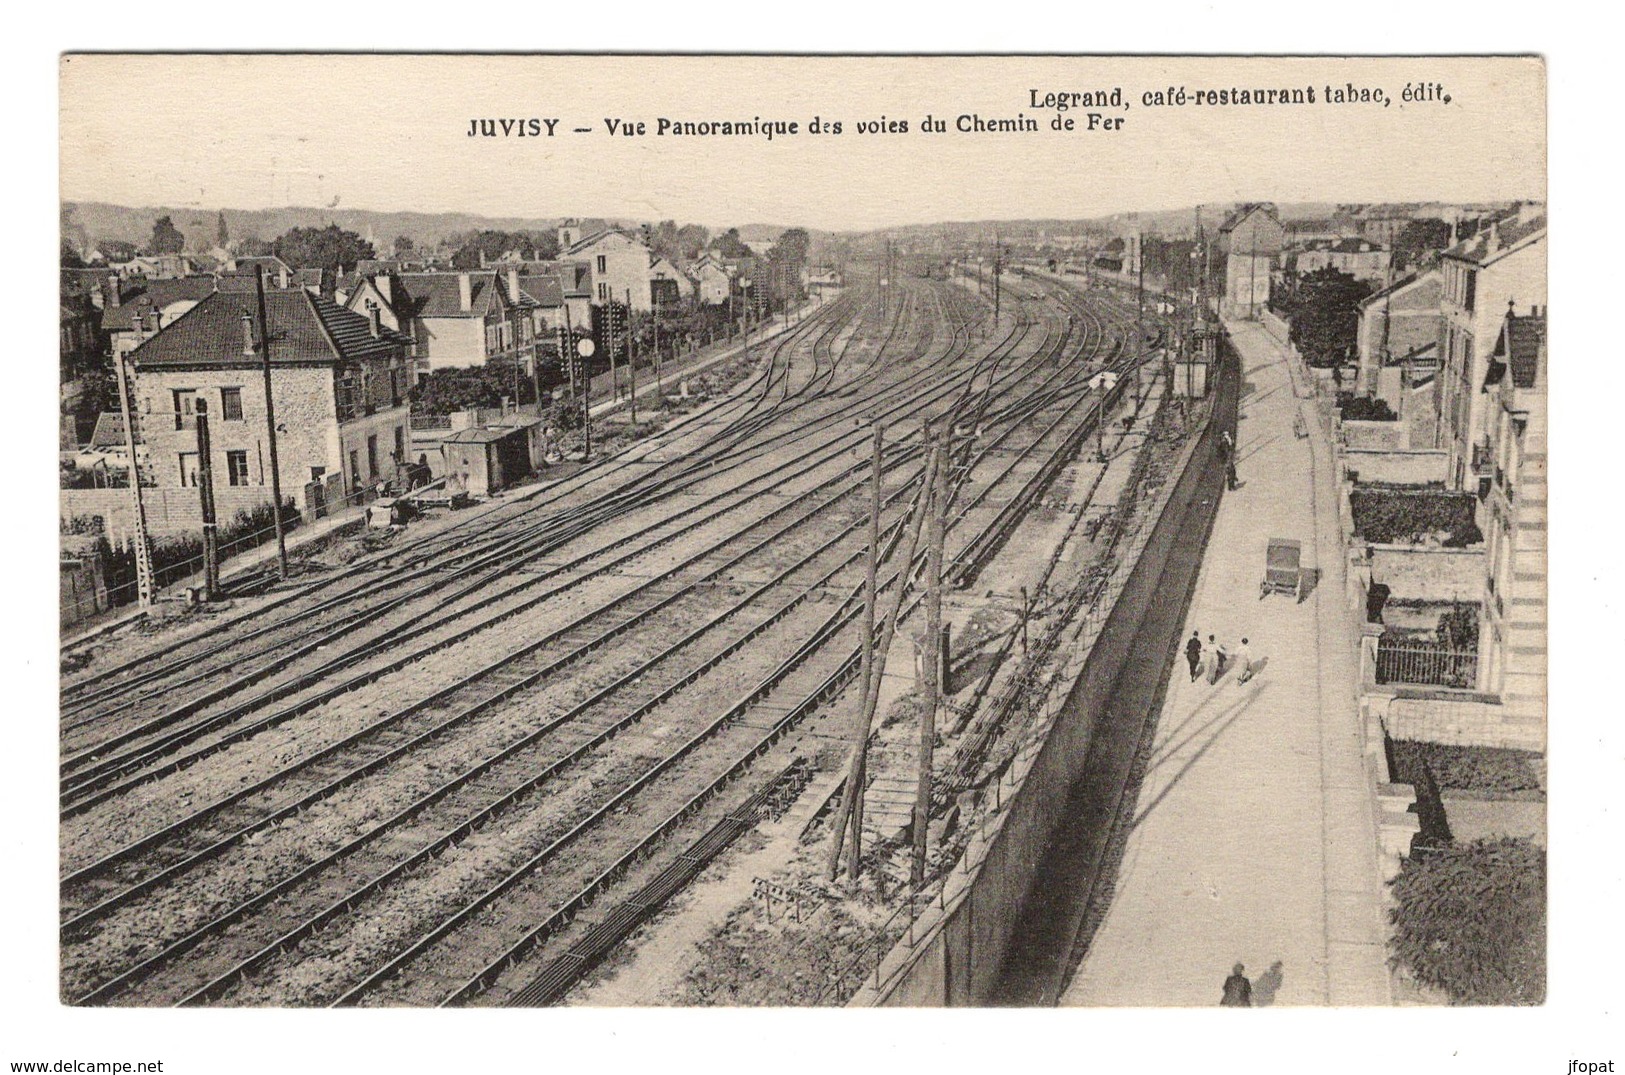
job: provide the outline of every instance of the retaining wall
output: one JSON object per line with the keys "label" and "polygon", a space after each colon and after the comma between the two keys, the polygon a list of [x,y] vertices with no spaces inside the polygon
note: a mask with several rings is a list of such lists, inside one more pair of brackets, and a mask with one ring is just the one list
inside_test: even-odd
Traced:
{"label": "retaining wall", "polygon": [[1428,601],[1482,601],[1485,584],[1484,550],[1482,546],[1467,549],[1418,547],[1406,545],[1371,544],[1369,566],[1372,581],[1388,586],[1393,599],[1412,599]]}
{"label": "retaining wall", "polygon": [[1372,450],[1350,447],[1343,451],[1343,460],[1347,470],[1361,482],[1417,485],[1421,486],[1445,482],[1448,453],[1443,450]]}
{"label": "retaining wall", "polygon": [[1103,712],[1113,687],[1136,649],[1132,646],[1152,604],[1176,594],[1186,601],[1201,555],[1174,556],[1176,539],[1194,528],[1209,529],[1220,499],[1224,471],[1215,445],[1221,429],[1234,429],[1239,385],[1238,361],[1231,354],[1223,364],[1213,417],[1182,453],[1142,529],[1143,545],[1111,581],[1121,588],[1091,643],[1081,671],[1042,737],[1020,752],[992,793],[1001,805],[972,840],[945,885],[941,898],[927,909],[852,1001],[854,1005],[913,1006],[974,1006],[987,1004],[995,995],[1018,921],[1032,894],[1042,861],[1064,817],[1068,799],[1087,758],[1097,715]]}

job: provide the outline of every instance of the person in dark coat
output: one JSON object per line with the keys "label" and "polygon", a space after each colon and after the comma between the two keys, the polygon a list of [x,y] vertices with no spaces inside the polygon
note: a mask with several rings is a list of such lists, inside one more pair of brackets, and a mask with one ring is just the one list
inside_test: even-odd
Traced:
{"label": "person in dark coat", "polygon": [[1198,631],[1193,631],[1192,635],[1185,645],[1185,653],[1189,666],[1191,682],[1195,682],[1199,676],[1203,654],[1203,648]]}
{"label": "person in dark coat", "polygon": [[1233,968],[1231,975],[1224,982],[1220,1006],[1241,1007],[1251,1007],[1251,982],[1244,974],[1244,965],[1238,962]]}

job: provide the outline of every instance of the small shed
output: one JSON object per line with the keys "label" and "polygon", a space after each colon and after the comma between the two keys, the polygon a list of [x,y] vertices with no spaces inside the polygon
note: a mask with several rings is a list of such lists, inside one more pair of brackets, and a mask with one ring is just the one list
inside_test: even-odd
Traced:
{"label": "small shed", "polygon": [[489,427],[493,430],[511,430],[523,432],[529,460],[530,472],[539,472],[546,466],[545,457],[549,446],[547,442],[547,420],[541,416],[515,414],[494,423]]}
{"label": "small shed", "polygon": [[444,439],[441,444],[445,477],[452,487],[460,487],[471,495],[486,497],[512,485],[532,471],[526,428],[474,428],[459,431]]}

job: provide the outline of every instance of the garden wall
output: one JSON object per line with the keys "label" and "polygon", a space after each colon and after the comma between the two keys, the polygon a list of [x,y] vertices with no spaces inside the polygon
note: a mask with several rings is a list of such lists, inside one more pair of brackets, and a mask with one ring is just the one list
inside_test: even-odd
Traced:
{"label": "garden wall", "polygon": [[1400,485],[1425,485],[1444,482],[1446,475],[1448,453],[1443,450],[1389,450],[1351,447],[1344,450],[1344,461],[1351,478],[1361,482],[1379,482]]}
{"label": "garden wall", "polygon": [[[117,545],[134,538],[134,509],[130,489],[59,490],[59,518],[65,522],[77,516],[101,516],[105,533],[112,544]],[[196,488],[147,488],[142,489],[148,531],[154,538],[184,534],[199,535],[202,528],[199,492]],[[228,525],[238,512],[254,510],[271,503],[270,488],[258,486],[236,487],[222,485],[217,479],[215,489],[216,517],[222,526]],[[292,491],[284,488],[285,497]]]}
{"label": "garden wall", "polygon": [[1481,600],[1485,585],[1484,553],[1482,546],[1466,549],[1433,548],[1404,545],[1373,544],[1369,546],[1371,580],[1389,587],[1392,598],[1448,602]]}
{"label": "garden wall", "polygon": [[1527,707],[1505,705],[1493,697],[1470,692],[1402,688],[1375,704],[1389,737],[1455,745],[1486,746],[1527,750],[1544,753],[1546,749],[1546,725],[1542,714]]}
{"label": "garden wall", "polygon": [[1341,422],[1343,441],[1349,450],[1369,450],[1395,452],[1408,448],[1408,428],[1404,422],[1389,421],[1346,420]]}

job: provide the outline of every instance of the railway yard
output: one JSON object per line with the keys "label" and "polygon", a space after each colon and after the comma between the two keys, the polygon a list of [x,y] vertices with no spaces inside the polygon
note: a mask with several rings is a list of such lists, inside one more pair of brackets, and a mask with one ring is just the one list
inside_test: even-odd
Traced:
{"label": "railway yard", "polygon": [[[379,1006],[720,1003],[845,1004],[956,862],[1006,767],[1033,731],[1113,567],[1131,555],[1139,514],[1187,443],[1153,319],[1139,319],[1132,291],[1084,290],[1037,274],[1011,277],[999,311],[964,280],[901,279],[887,293],[862,280],[756,351],[744,380],[722,399],[540,490],[435,519],[279,582],[265,574],[240,578],[228,606],[180,618],[162,630],[124,629],[64,651],[60,739],[61,999],[71,1005]],[[923,554],[908,560],[925,498],[928,427],[948,437],[943,578],[952,643],[932,771],[930,850],[924,883],[909,880],[920,700],[912,655],[923,632]],[[826,880],[824,868],[858,708],[875,424],[884,428],[878,582],[883,601],[901,588],[901,622],[886,658],[866,776],[862,883]]]}

